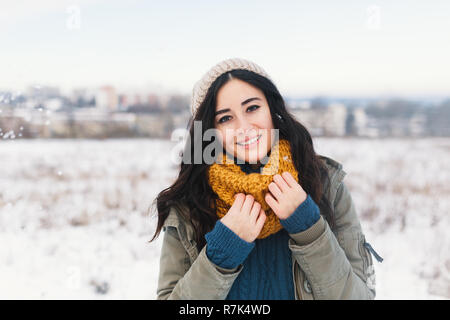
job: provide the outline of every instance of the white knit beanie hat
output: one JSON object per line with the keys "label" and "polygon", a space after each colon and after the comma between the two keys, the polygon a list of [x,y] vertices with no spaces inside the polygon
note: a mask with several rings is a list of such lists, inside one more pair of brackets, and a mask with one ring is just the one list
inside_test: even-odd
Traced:
{"label": "white knit beanie hat", "polygon": [[239,58],[231,58],[222,61],[218,63],[209,70],[200,80],[195,83],[192,94],[190,106],[191,110],[191,114],[194,116],[198,108],[203,101],[211,84],[221,75],[226,72],[237,69],[243,69],[254,72],[258,74],[267,78],[272,81],[266,72],[260,66],[255,63],[245,59]]}

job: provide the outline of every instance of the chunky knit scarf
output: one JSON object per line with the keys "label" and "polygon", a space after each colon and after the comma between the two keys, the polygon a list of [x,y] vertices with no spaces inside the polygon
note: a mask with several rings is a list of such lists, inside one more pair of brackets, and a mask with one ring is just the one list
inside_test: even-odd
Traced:
{"label": "chunky knit scarf", "polygon": [[241,169],[226,153],[221,153],[222,163],[214,162],[208,169],[208,175],[209,183],[213,190],[219,197],[216,201],[216,211],[219,218],[222,218],[228,211],[234,202],[234,194],[239,193],[250,194],[261,204],[261,208],[265,211],[267,218],[258,238],[258,239],[265,238],[281,230],[282,226],[278,218],[267,203],[265,201],[265,196],[268,191],[268,184],[273,181],[273,176],[288,170],[298,183],[298,173],[293,163],[289,141],[280,138],[272,147],[268,161],[261,170],[260,173],[255,173],[245,174]]}

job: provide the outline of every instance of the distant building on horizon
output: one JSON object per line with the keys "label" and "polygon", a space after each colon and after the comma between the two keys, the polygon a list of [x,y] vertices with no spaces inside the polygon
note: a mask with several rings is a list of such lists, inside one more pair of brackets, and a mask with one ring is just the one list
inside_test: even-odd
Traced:
{"label": "distant building on horizon", "polygon": [[97,92],[96,91],[95,100],[96,106],[99,110],[107,112],[113,112],[118,110],[119,101],[118,96],[114,87],[112,86],[104,86],[99,88]]}
{"label": "distant building on horizon", "polygon": [[346,127],[347,109],[345,105],[341,103],[330,103],[324,108],[295,108],[290,111],[295,117],[299,121],[315,136],[346,136]]}
{"label": "distant building on horizon", "polygon": [[61,96],[59,87],[50,86],[32,85],[28,87],[26,91],[26,95],[30,98],[54,98],[59,97]]}

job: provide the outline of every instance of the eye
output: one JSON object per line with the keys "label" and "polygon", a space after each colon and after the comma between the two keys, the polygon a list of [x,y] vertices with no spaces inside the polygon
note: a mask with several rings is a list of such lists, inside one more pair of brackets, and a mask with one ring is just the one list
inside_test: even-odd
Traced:
{"label": "eye", "polygon": [[[257,105],[252,105],[247,108],[247,111],[252,112],[258,109],[259,108],[261,107]],[[221,118],[218,121],[219,125],[220,124],[227,122],[231,116],[225,116]]]}
{"label": "eye", "polygon": [[231,117],[229,116],[225,116],[221,118],[220,118],[218,122],[219,123],[223,123],[229,120],[226,120]]}

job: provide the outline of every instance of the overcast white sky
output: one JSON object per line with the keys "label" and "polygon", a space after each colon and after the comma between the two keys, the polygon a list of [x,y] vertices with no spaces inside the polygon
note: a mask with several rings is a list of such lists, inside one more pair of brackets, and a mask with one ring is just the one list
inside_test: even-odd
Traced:
{"label": "overcast white sky", "polygon": [[376,95],[450,95],[450,1],[391,0],[387,1],[298,1],[140,1],[136,0],[118,1],[47,0],[33,1],[0,1],[0,89],[22,90],[29,84],[53,85],[65,90],[109,84],[122,88],[167,88],[190,94],[194,83],[214,64],[229,57],[242,57],[258,63],[269,73],[282,93],[288,95],[344,95],[353,96]]}

